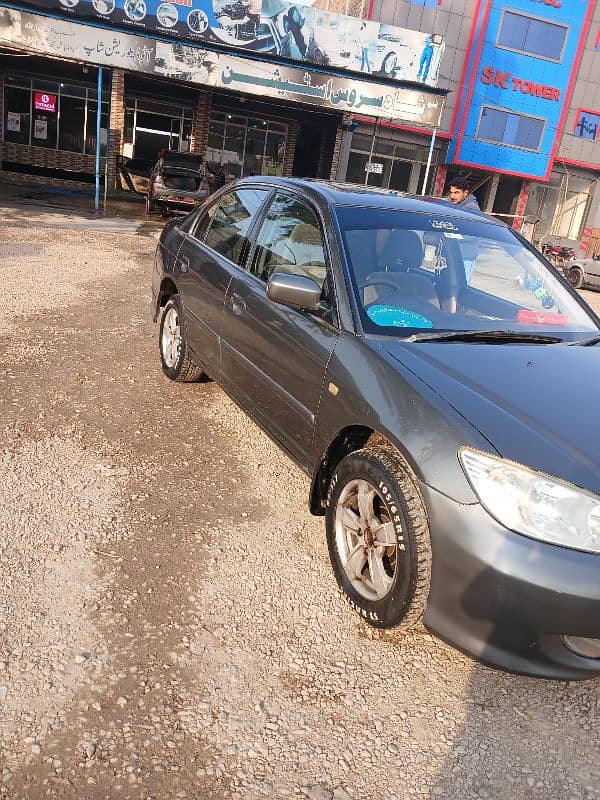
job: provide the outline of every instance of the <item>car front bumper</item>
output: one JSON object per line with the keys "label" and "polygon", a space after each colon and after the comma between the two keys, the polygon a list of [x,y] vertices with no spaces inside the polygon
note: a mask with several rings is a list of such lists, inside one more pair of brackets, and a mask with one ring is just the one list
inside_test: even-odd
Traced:
{"label": "car front bumper", "polygon": [[539,542],[508,530],[495,521],[479,504],[462,505],[426,486],[421,485],[429,516],[433,556],[431,590],[424,623],[435,634],[484,663],[510,671],[540,677],[569,680],[590,678],[600,674],[600,660],[578,656],[563,643],[563,635],[600,639],[600,555],[590,554]]}

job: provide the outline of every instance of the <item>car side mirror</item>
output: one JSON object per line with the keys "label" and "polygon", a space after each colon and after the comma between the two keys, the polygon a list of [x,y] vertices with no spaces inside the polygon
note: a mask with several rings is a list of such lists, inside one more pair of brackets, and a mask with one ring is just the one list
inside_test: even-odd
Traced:
{"label": "car side mirror", "polygon": [[320,286],[313,280],[306,276],[294,274],[274,273],[267,283],[267,297],[272,301],[301,310],[314,311],[321,311],[321,299],[322,291]]}

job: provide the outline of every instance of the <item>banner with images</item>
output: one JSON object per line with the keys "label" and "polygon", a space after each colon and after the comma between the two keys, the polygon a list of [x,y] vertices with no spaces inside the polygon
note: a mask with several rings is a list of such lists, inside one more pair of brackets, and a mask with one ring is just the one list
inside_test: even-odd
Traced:
{"label": "banner with images", "polygon": [[113,67],[141,71],[200,85],[235,90],[251,94],[294,101],[331,109],[432,127],[440,124],[445,96],[425,89],[402,87],[345,77],[332,76],[297,66],[276,66],[256,59],[211,51],[177,42],[161,42],[141,36],[109,34],[99,28],[38,15],[0,8],[0,43],[35,51],[44,54]]}
{"label": "banner with images", "polygon": [[393,80],[410,81],[436,86],[444,46],[442,37],[371,21],[324,11],[299,3],[291,3],[280,0],[116,0],[24,0],[25,4],[77,19],[95,21],[110,27],[175,37],[182,40],[216,43],[273,55],[299,62],[331,67]]}

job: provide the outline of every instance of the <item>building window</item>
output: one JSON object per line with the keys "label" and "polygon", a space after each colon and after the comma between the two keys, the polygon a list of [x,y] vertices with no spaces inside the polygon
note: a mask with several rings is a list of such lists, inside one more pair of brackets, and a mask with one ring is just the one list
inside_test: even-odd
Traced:
{"label": "building window", "polygon": [[[85,86],[40,80],[17,75],[5,77],[4,98],[4,141],[70,152],[95,154],[97,97],[96,90]],[[101,154],[105,156],[108,125],[108,103],[103,101],[101,117]]]}
{"label": "building window", "polygon": [[354,133],[352,140],[345,180],[354,183],[416,193],[421,189],[428,153],[428,147],[410,143],[396,142],[376,136],[374,141],[372,136],[361,133]]}
{"label": "building window", "polygon": [[575,136],[593,141],[600,136],[600,111],[592,111],[584,109],[579,109],[576,115],[576,119],[574,127],[574,132]]}
{"label": "building window", "polygon": [[211,115],[206,156],[206,161],[210,169],[214,169],[221,164],[228,175],[239,177],[251,175],[283,175],[287,128],[286,125],[263,119],[240,116],[214,111]]}
{"label": "building window", "polygon": [[558,62],[562,61],[564,47],[568,31],[565,26],[506,10],[503,15],[498,35],[497,46],[514,51]]}
{"label": "building window", "polygon": [[476,139],[507,145],[530,151],[538,151],[545,127],[545,120],[487,106],[482,108]]}

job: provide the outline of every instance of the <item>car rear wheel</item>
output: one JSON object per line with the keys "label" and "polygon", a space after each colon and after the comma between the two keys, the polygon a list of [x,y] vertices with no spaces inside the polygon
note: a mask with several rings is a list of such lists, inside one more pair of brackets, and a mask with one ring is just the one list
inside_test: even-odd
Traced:
{"label": "car rear wheel", "polygon": [[423,501],[413,476],[397,455],[390,449],[380,447],[372,450],[364,449],[350,454],[340,462],[330,483],[327,502],[326,523],[329,553],[337,582],[352,606],[366,622],[377,628],[410,627],[420,620],[427,605],[431,575],[431,550],[428,521]]}
{"label": "car rear wheel", "polygon": [[571,284],[574,288],[579,289],[583,285],[584,279],[584,273],[582,269],[578,266],[574,266],[569,269],[568,275],[568,279]]}
{"label": "car rear wheel", "polygon": [[203,373],[202,369],[193,360],[189,352],[186,336],[183,306],[178,295],[173,295],[168,301],[164,308],[159,327],[159,349],[163,371],[169,379],[179,382],[194,382],[200,379]]}

